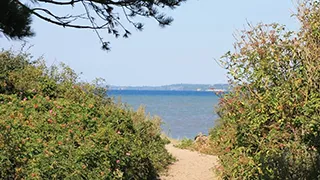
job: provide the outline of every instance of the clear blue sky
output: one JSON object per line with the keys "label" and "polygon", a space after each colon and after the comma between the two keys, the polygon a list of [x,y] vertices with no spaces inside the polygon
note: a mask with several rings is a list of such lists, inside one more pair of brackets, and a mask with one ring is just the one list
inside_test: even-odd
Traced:
{"label": "clear blue sky", "polygon": [[[227,1],[207,0],[189,0],[180,7],[169,13],[175,20],[171,26],[164,29],[159,27],[154,20],[144,20],[145,28],[143,32],[132,31],[133,35],[128,39],[115,39],[102,31],[104,38],[111,41],[112,51],[108,53],[100,49],[101,45],[93,31],[87,30],[66,29],[35,19],[33,28],[36,33],[35,37],[27,40],[33,46],[30,51],[35,57],[44,56],[48,64],[63,62],[70,66],[78,72],[83,72],[82,79],[88,81],[98,77],[105,78],[108,84],[117,85],[160,85],[177,83],[208,84],[227,83],[226,72],[214,61],[228,51],[232,50],[234,39],[232,35],[235,31],[243,29],[247,22],[257,23],[262,22],[268,23],[277,22],[284,24],[290,29],[298,28],[298,22],[291,15],[295,10],[294,0],[270,0],[266,1],[258,0]],[[10,41],[1,36],[0,41],[0,47],[7,49],[11,47],[18,49],[20,42]]]}

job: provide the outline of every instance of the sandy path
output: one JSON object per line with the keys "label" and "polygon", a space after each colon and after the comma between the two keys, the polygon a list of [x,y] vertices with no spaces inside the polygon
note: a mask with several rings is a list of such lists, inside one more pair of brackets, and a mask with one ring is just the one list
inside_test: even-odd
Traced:
{"label": "sandy path", "polygon": [[180,149],[175,147],[171,144],[167,145],[166,146],[167,150],[175,157],[176,157],[178,161],[173,164],[169,167],[169,170],[166,176],[160,176],[161,180],[212,180],[217,179],[214,175],[212,168],[217,164],[218,160],[216,156],[213,156],[201,154],[197,152],[194,152],[187,150]]}

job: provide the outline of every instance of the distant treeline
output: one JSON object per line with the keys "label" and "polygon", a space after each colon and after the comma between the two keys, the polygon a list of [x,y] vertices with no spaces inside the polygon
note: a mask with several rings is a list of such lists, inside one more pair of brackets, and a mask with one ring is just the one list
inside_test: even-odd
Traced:
{"label": "distant treeline", "polygon": [[109,88],[112,90],[122,90],[120,89],[127,90],[173,90],[192,91],[204,91],[212,88],[217,89],[222,89],[226,90],[230,87],[229,86],[228,84],[212,84],[214,85],[206,84],[170,84],[172,85],[154,86],[112,86],[112,84]]}

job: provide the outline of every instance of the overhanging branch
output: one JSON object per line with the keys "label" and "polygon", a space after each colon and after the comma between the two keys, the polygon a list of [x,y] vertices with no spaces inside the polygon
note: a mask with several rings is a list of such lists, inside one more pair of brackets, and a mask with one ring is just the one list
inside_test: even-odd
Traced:
{"label": "overhanging branch", "polygon": [[107,24],[109,23],[102,24],[104,25],[94,27],[92,26],[78,25],[74,24],[70,24],[70,22],[56,21],[42,15],[36,12],[35,10],[42,10],[46,12],[48,14],[56,18],[56,17],[60,18],[57,16],[56,16],[49,11],[44,9],[38,8],[31,9],[19,1],[19,0],[15,0],[18,4],[27,9],[34,15],[41,19],[51,23],[54,24],[64,27],[68,27],[82,29],[104,29]]}
{"label": "overhanging branch", "polygon": [[[29,6],[21,2],[23,0],[8,0],[17,4],[24,9],[29,15],[27,16],[33,15],[38,18],[55,25],[63,27],[67,27],[81,29],[91,29],[95,31],[103,45],[103,49],[109,49],[108,44],[110,42],[103,42],[99,32],[100,29],[107,29],[108,34],[112,34],[118,37],[121,35],[126,38],[132,33],[123,24],[125,20],[131,25],[133,25],[136,29],[140,30],[144,29],[142,23],[133,21],[135,15],[146,18],[150,18],[156,20],[160,26],[165,26],[170,25],[172,19],[159,11],[159,10],[167,7],[172,8],[180,5],[180,3],[187,0],[29,0],[35,2],[30,6]],[[66,7],[68,5],[74,6],[75,5],[79,5],[79,3],[83,5],[85,9],[83,14],[69,14],[68,11],[64,11],[67,13],[60,15],[49,9],[53,6],[40,6],[44,4],[62,6]],[[120,20],[121,14],[123,12],[124,18]],[[80,19],[84,19],[87,21],[76,21]]]}
{"label": "overhanging branch", "polygon": [[47,3],[58,5],[74,5],[74,4],[79,2],[83,0],[72,0],[68,2],[63,2],[48,0],[38,0],[36,1]]}

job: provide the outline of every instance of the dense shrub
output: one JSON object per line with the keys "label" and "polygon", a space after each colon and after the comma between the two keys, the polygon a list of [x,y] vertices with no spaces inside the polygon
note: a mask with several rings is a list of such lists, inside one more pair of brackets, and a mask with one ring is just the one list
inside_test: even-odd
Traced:
{"label": "dense shrub", "polygon": [[192,151],[196,151],[204,154],[215,155],[217,155],[217,149],[214,144],[207,136],[200,134],[196,136],[194,140],[188,139],[183,139],[176,144],[175,146],[182,149],[187,149]]}
{"label": "dense shrub", "polygon": [[0,57],[1,64],[11,64],[13,59],[20,58],[16,63],[27,62],[23,67],[14,63],[8,71],[1,70],[1,74],[5,74],[5,81],[10,82],[11,86],[9,90],[6,83],[1,83],[1,89],[7,89],[0,94],[0,179],[152,179],[171,162],[172,158],[164,148],[166,141],[160,137],[160,119],[147,117],[142,110],[135,112],[121,105],[114,104],[110,99],[104,97],[105,93],[103,88],[91,84],[78,82],[76,74],[69,68],[63,65],[59,68],[55,67],[47,68],[42,61],[30,62],[27,56],[23,55],[18,57],[11,52],[1,52]]}
{"label": "dense shrub", "polygon": [[0,89],[0,93],[10,93],[14,92],[14,90],[10,81],[9,80],[8,76],[10,72],[17,70],[21,70],[22,69],[30,63],[25,59],[25,55],[21,54],[16,55],[9,51],[5,51],[0,54],[0,82],[1,84]]}
{"label": "dense shrub", "polygon": [[319,1],[305,1],[299,8],[297,16],[301,23],[301,29],[297,32],[286,31],[284,26],[276,24],[267,25],[260,24],[241,33],[235,45],[236,49],[234,53],[226,53],[224,62],[231,76],[232,91],[221,99],[218,111],[221,117],[220,124],[211,131],[211,138],[219,151],[221,164],[220,171],[224,179],[320,179],[320,55],[320,6]]}

